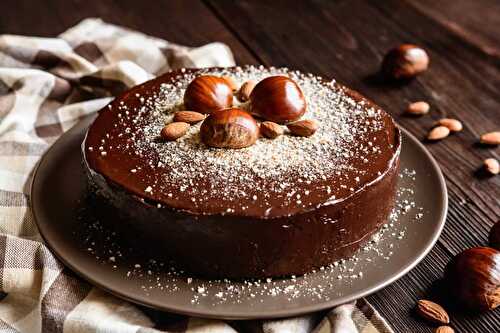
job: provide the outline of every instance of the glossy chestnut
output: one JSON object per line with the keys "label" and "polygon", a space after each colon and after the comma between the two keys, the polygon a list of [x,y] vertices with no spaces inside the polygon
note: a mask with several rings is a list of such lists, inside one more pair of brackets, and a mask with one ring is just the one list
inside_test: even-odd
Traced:
{"label": "glossy chestnut", "polygon": [[500,251],[487,247],[475,247],[464,251],[459,254],[446,266],[445,279],[450,290],[450,297],[455,297],[459,304],[472,311],[484,311],[493,309],[500,305]]}
{"label": "glossy chestnut", "polygon": [[230,107],[232,106],[233,98],[233,93],[232,88],[226,79],[220,77],[209,75],[198,76],[192,81],[191,81],[186,89],[184,96],[184,104],[186,109],[206,114],[209,114],[214,111]]}
{"label": "glossy chestnut", "polygon": [[391,50],[384,56],[381,69],[384,76],[389,79],[393,79],[397,80],[402,79],[409,79],[418,75],[427,70],[429,63],[429,57],[426,51],[421,47],[411,44],[403,44]]}
{"label": "glossy chestnut", "polygon": [[238,89],[238,85],[235,80],[232,76],[223,76],[220,78],[222,78],[226,81],[233,91],[237,91]]}
{"label": "glossy chestnut", "polygon": [[262,80],[255,86],[250,95],[250,104],[249,108],[251,113],[263,119],[271,121],[280,124],[285,124],[299,119],[306,112],[306,101],[302,91],[295,81],[285,76],[272,76]]}
{"label": "glossy chestnut", "polygon": [[259,137],[259,128],[254,118],[249,113],[237,108],[231,108],[216,111],[210,114],[203,122],[200,128],[201,141],[210,147],[239,149],[253,145]]}

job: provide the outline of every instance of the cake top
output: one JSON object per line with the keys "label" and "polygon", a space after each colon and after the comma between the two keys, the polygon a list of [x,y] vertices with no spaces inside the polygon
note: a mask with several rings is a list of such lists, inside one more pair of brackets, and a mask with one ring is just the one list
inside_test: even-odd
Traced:
{"label": "cake top", "polygon": [[[90,168],[110,181],[143,198],[150,200],[159,207],[165,206],[200,214],[230,214],[251,216],[276,217],[316,208],[320,205],[337,202],[353,194],[385,174],[399,152],[399,134],[391,118],[385,112],[357,94],[335,83],[326,81],[322,77],[281,68],[247,67],[186,70],[170,73],[132,89],[109,104],[100,114],[89,130],[85,143],[85,156]],[[175,111],[183,110],[183,97],[187,86],[196,76],[206,75],[231,76],[239,85],[248,80],[259,81],[269,76],[282,75],[290,77],[300,86],[308,105],[303,119],[315,119],[319,124],[319,130],[310,137],[282,135],[273,140],[261,138],[252,146],[240,149],[209,148],[199,139],[200,124],[192,125],[185,136],[168,143],[160,139],[159,134],[164,125],[172,120]],[[240,105],[235,97],[234,106]]]}

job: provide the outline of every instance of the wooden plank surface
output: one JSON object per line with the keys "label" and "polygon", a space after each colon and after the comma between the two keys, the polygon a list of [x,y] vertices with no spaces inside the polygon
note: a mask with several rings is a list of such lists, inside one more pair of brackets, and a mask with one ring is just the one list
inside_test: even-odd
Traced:
{"label": "wooden plank surface", "polygon": [[[481,133],[500,128],[500,71],[498,54],[494,50],[497,35],[490,31],[499,15],[480,15],[492,8],[492,2],[477,1],[473,10],[469,1],[448,1],[404,2],[396,1],[341,1],[333,2],[315,1],[290,5],[284,2],[255,3],[251,2],[210,1],[210,5],[232,29],[240,35],[266,65],[285,65],[337,79],[363,93],[386,109],[405,127],[422,139],[434,122],[444,116],[458,118],[464,122],[464,131],[442,142],[427,145],[440,164],[446,177],[450,196],[450,210],[446,227],[437,246],[419,266],[402,279],[369,299],[398,332],[431,332],[430,328],[411,313],[416,300],[423,297],[440,297],[433,290],[437,280],[441,277],[444,266],[453,255],[468,247],[485,244],[489,229],[500,215],[500,182],[498,178],[477,178],[476,172],[483,159],[490,156],[498,157],[498,148],[486,149],[477,146],[477,139]],[[382,58],[388,49],[403,42],[420,44],[430,52],[431,67],[428,72],[406,85],[384,85],[374,77]],[[458,332],[500,332],[500,313],[496,311],[481,316],[453,315],[453,324]],[[401,113],[409,101],[426,100],[432,105],[431,115],[418,119],[402,117]],[[449,17],[444,2],[454,8]],[[465,12],[455,7],[467,5],[469,10]],[[482,17],[480,21],[471,17]]]}
{"label": "wooden plank surface", "polygon": [[2,0],[3,13],[0,19],[0,31],[4,33],[52,37],[57,35],[85,18],[92,17],[98,17],[107,22],[116,24],[176,43],[189,46],[200,46],[210,42],[217,41],[224,42],[232,49],[238,63],[249,63],[254,64],[258,62],[253,56],[215,16],[204,4],[197,0],[169,1],[131,1],[109,0],[103,1],[89,0],[46,0],[42,1],[20,0]]}
{"label": "wooden plank surface", "polygon": [[[444,232],[437,245],[421,264],[399,281],[368,298],[398,332],[432,332],[431,328],[413,315],[412,310],[417,299],[424,297],[439,297],[439,281],[443,268],[451,257],[465,248],[485,244],[489,228],[500,217],[500,177],[489,178],[479,177],[477,171],[483,159],[492,156],[499,158],[499,148],[483,148],[476,142],[481,133],[500,128],[500,2],[493,0],[402,1],[398,0],[372,1],[268,1],[264,2],[219,0],[159,1],[111,1],[49,0],[42,2],[3,0],[4,13],[0,19],[0,33],[53,36],[86,17],[94,16],[177,43],[194,46],[213,41],[222,41],[231,47],[239,64],[260,63],[266,65],[285,66],[334,78],[366,95],[391,113],[399,123],[422,139],[434,122],[445,115],[463,120],[465,130],[441,142],[426,145],[438,161],[446,177],[450,199],[449,214]],[[431,70],[404,86],[382,84],[376,76],[381,59],[388,49],[403,42],[417,43],[427,49],[431,58]],[[478,316],[452,312],[452,323],[458,332],[500,332],[500,310]],[[408,102],[425,99],[433,107],[430,115],[417,119],[400,116]]]}

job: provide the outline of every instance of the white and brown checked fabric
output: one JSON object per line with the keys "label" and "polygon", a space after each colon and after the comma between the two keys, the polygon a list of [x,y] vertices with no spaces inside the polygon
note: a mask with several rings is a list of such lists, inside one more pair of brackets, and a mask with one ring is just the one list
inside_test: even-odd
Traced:
{"label": "white and brown checked fabric", "polygon": [[76,277],[58,262],[43,243],[38,233],[29,208],[29,187],[34,166],[47,148],[64,132],[71,127],[82,117],[103,107],[119,92],[169,70],[183,67],[234,66],[234,59],[228,47],[220,43],[213,43],[197,48],[187,48],[106,23],[98,19],[87,19],[55,38],[41,38],[6,35],[0,36],[0,332],[50,333],[55,332],[77,333],[88,332],[138,332],[142,333],[163,332],[255,332],[376,333],[392,331],[374,309],[364,300],[338,307],[333,310],[302,317],[273,321],[228,322],[178,316],[136,306],[107,294]]}

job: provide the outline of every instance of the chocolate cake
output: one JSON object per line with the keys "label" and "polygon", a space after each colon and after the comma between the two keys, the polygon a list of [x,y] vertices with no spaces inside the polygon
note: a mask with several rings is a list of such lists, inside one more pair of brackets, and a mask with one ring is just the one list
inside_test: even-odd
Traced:
{"label": "chocolate cake", "polygon": [[[137,246],[154,246],[161,254],[174,259],[180,266],[200,276],[230,278],[254,278],[302,274],[353,254],[386,222],[394,203],[401,145],[400,131],[387,113],[357,93],[336,83],[317,76],[281,68],[247,67],[182,70],[169,73],[131,89],[118,97],[101,111],[89,129],[82,145],[85,166],[92,187],[115,208],[118,215],[127,217],[127,227],[148,241]],[[261,137],[251,146],[240,149],[210,148],[200,140],[200,123],[191,126],[185,135],[174,141],[161,140],[160,133],[165,124],[171,122],[175,111],[183,110],[183,98],[186,88],[193,79],[202,75],[229,76],[239,85],[250,79],[257,82],[269,76],[287,76],[296,82],[302,91],[307,105],[303,119],[314,119],[320,126],[311,137],[294,136],[286,132],[273,140]],[[235,98],[233,107],[241,104]]]}

